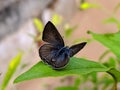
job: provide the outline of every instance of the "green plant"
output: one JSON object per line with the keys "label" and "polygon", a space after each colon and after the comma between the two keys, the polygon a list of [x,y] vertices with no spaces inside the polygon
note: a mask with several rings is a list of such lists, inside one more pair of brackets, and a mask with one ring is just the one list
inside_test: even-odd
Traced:
{"label": "green plant", "polygon": [[83,2],[79,5],[79,8],[82,10],[86,10],[92,8],[100,8],[102,7],[98,4],[94,3],[89,3],[85,1]]}
{"label": "green plant", "polygon": [[21,52],[17,54],[10,62],[6,73],[2,83],[1,86],[0,90],[1,89],[2,90],[6,90],[6,88],[13,75],[14,75],[16,70],[20,63],[22,55],[22,52]]}

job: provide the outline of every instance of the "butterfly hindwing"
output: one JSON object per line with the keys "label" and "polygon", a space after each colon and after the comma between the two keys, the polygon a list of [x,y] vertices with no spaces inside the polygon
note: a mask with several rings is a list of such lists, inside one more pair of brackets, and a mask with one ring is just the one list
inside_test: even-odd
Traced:
{"label": "butterfly hindwing", "polygon": [[39,55],[43,61],[49,63],[47,62],[51,62],[50,61],[55,55],[55,54],[58,50],[58,49],[50,44],[44,44],[44,45],[40,47],[39,51]]}
{"label": "butterfly hindwing", "polygon": [[43,41],[47,42],[54,45],[58,45],[62,47],[64,46],[64,42],[60,34],[57,30],[55,26],[49,21],[45,26],[43,33],[43,38],[42,36]]}
{"label": "butterfly hindwing", "polygon": [[70,57],[71,57],[81,50],[86,44],[86,42],[82,42],[84,43],[81,43],[74,45],[69,48],[70,50]]}
{"label": "butterfly hindwing", "polygon": [[43,61],[44,62],[51,66],[52,66],[52,68],[56,69],[60,69],[64,67],[64,65],[65,67],[68,62],[69,60],[69,55],[66,53],[65,52],[61,53],[60,54],[59,49],[54,46],[50,44],[45,44],[41,46],[39,50],[39,55]]}

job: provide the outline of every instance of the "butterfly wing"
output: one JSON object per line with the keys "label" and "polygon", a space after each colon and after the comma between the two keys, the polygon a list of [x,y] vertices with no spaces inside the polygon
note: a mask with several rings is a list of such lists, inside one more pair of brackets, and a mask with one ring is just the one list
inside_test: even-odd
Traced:
{"label": "butterfly wing", "polygon": [[74,45],[69,48],[70,50],[70,57],[71,57],[81,50],[86,44],[86,42],[82,42],[84,43],[81,43]]}
{"label": "butterfly wing", "polygon": [[44,45],[40,47],[39,51],[39,55],[41,58],[45,63],[49,63],[51,60],[55,55],[58,50],[58,49],[50,44],[44,44]]}
{"label": "butterfly wing", "polygon": [[60,46],[63,47],[64,46],[64,42],[60,34],[57,30],[55,26],[49,21],[45,26],[43,33],[43,38],[42,36],[43,41],[47,42],[56,46]]}

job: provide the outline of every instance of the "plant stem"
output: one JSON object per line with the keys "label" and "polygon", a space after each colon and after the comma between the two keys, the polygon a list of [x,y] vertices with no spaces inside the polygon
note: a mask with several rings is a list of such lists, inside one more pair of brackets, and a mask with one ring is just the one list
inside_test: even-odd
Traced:
{"label": "plant stem", "polygon": [[117,90],[117,80],[115,76],[114,77],[114,73],[113,75],[112,73],[108,71],[107,73],[108,73],[113,77],[114,81],[113,87],[112,90]]}

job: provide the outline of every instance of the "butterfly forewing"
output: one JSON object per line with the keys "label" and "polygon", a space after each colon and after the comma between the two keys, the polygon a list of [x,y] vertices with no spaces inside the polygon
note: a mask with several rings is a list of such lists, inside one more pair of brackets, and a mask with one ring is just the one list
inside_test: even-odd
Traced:
{"label": "butterfly forewing", "polygon": [[54,25],[49,21],[45,26],[43,33],[43,38],[42,36],[43,41],[47,42],[54,45],[58,45],[62,47],[64,46],[64,42],[61,36]]}
{"label": "butterfly forewing", "polygon": [[70,57],[71,57],[81,50],[86,44],[86,42],[82,42],[84,43],[81,43],[74,45],[70,47]]}

